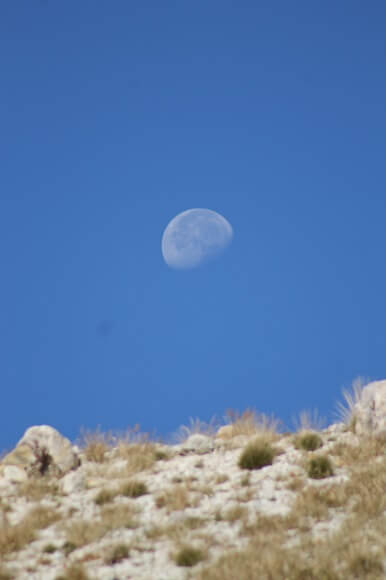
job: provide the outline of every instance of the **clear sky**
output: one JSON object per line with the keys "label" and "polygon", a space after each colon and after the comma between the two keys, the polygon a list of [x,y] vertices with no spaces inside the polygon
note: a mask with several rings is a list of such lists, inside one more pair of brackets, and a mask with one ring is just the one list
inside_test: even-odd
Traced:
{"label": "clear sky", "polygon": [[[237,0],[62,0],[2,0],[0,7],[0,354],[1,426],[0,449],[13,447],[28,426],[48,423],[73,440],[81,429],[123,430],[138,423],[143,431],[166,436],[195,416],[206,422],[230,409],[250,408],[280,417],[290,428],[293,414],[315,408],[330,421],[336,400],[358,375],[377,380],[386,377],[385,225],[386,221],[386,3],[382,0]],[[215,260],[193,270],[175,271],[163,262],[160,237],[173,216],[190,208],[208,208],[221,214],[233,225],[233,243]]]}

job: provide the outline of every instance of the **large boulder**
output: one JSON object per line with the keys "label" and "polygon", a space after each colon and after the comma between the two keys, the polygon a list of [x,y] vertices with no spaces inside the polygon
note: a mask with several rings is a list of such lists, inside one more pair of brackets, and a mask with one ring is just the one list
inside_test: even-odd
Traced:
{"label": "large boulder", "polygon": [[47,425],[35,426],[29,428],[18,443],[15,449],[5,456],[0,463],[0,471],[4,477],[13,481],[20,481],[32,475],[43,475],[47,473],[52,475],[61,476],[76,468],[80,465],[80,460],[73,448],[71,442],[52,427]]}
{"label": "large boulder", "polygon": [[365,386],[362,390],[356,403],[353,408],[353,415],[355,419],[355,431],[357,435],[368,434],[377,434],[382,432],[386,432],[386,380],[372,382]]}

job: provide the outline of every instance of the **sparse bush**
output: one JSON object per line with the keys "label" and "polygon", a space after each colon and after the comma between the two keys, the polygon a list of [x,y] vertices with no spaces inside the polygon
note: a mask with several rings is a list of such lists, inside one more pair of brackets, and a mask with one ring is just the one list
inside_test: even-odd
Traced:
{"label": "sparse bush", "polygon": [[44,546],[43,551],[44,553],[48,553],[49,554],[54,553],[57,549],[55,545],[51,544],[46,544],[48,545]]}
{"label": "sparse bush", "polygon": [[30,510],[21,522],[11,527],[5,517],[0,527],[0,555],[20,550],[35,539],[36,533],[39,529],[44,529],[61,518],[61,517],[50,508],[44,507],[37,507]]}
{"label": "sparse bush", "polygon": [[66,556],[68,555],[77,548],[76,544],[70,541],[67,541],[63,544],[62,549]]}
{"label": "sparse bush", "polygon": [[240,468],[251,470],[259,469],[265,466],[271,465],[275,456],[275,451],[271,445],[267,441],[258,439],[248,444],[240,456],[238,464]]}
{"label": "sparse bush", "polygon": [[89,577],[86,572],[82,564],[75,563],[66,568],[64,573],[54,579],[56,580],[89,580]]}
{"label": "sparse bush", "polygon": [[308,464],[307,471],[308,476],[313,479],[321,479],[332,476],[334,473],[332,464],[328,456],[319,455],[310,459]]}
{"label": "sparse bush", "polygon": [[323,442],[321,438],[318,434],[314,432],[308,431],[309,432],[300,433],[295,439],[295,448],[302,449],[308,451],[314,451],[322,446]]}
{"label": "sparse bush", "polygon": [[137,481],[130,481],[124,485],[121,489],[121,494],[127,497],[135,498],[139,497],[148,493],[147,486],[143,482]]}
{"label": "sparse bush", "polygon": [[119,544],[113,548],[109,554],[105,559],[105,563],[108,564],[113,565],[120,562],[125,559],[129,557],[129,551],[128,547],[124,544]]}
{"label": "sparse bush", "polygon": [[264,434],[272,440],[276,440],[278,436],[277,433],[281,422],[273,417],[269,417],[264,414],[259,413],[253,409],[247,409],[241,414],[236,410],[228,409],[226,413],[226,418],[227,424],[231,426],[231,437],[242,435],[246,435],[249,436],[259,434]]}
{"label": "sparse bush", "polygon": [[114,499],[116,495],[113,491],[105,489],[102,489],[97,495],[94,500],[94,502],[98,505],[103,505],[106,503],[110,502]]}
{"label": "sparse bush", "polygon": [[183,567],[190,567],[194,566],[205,558],[201,550],[188,546],[186,546],[181,548],[177,554],[176,553],[175,560],[177,565]]}
{"label": "sparse bush", "polygon": [[83,449],[85,456],[88,461],[100,463],[104,462],[108,451],[111,450],[114,440],[114,438],[111,433],[103,433],[98,429],[94,432],[83,430],[81,431],[80,444]]}

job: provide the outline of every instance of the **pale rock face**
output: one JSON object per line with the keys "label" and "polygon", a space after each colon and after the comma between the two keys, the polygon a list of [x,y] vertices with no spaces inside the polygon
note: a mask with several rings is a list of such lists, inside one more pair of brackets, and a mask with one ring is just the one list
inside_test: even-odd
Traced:
{"label": "pale rock face", "polygon": [[199,454],[203,454],[210,453],[214,448],[214,443],[212,438],[208,436],[201,434],[197,433],[191,435],[181,446],[181,453],[184,454],[193,452]]}
{"label": "pale rock face", "polygon": [[[71,442],[52,427],[45,425],[40,426],[34,426],[28,429],[13,451],[6,455],[1,462],[0,466],[3,476],[12,481],[15,477],[20,479],[22,470],[27,475],[42,468],[42,463],[46,457],[47,464],[47,468],[57,475],[62,475],[79,466],[80,462],[78,456],[74,451],[72,447]],[[10,471],[9,467],[14,467]]]}
{"label": "pale rock face", "polygon": [[216,437],[217,437],[221,439],[228,439],[232,438],[234,429],[232,425],[224,425],[217,430]]}
{"label": "pale rock face", "polygon": [[356,419],[355,428],[356,434],[361,435],[367,433],[377,434],[376,433],[386,432],[386,380],[372,382],[363,388],[359,400],[355,405],[353,411]]}

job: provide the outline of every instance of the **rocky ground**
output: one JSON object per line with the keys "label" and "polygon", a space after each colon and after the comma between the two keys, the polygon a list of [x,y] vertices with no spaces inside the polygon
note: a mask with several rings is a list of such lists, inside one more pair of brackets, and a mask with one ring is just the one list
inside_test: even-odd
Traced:
{"label": "rocky ground", "polygon": [[296,433],[276,433],[275,423],[249,411],[213,434],[188,432],[185,441],[175,445],[166,445],[132,432],[118,439],[101,433],[86,434],[80,446],[73,445],[50,426],[31,427],[13,451],[3,458],[0,465],[0,579],[63,580],[183,580],[191,578],[206,580],[296,579],[300,580],[379,579],[386,577],[386,434],[385,423],[386,381],[379,381],[346,397],[348,403],[343,421],[321,430],[305,420]]}

